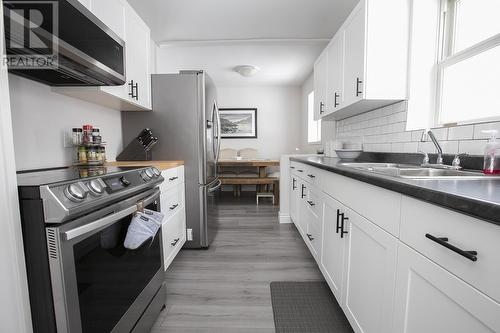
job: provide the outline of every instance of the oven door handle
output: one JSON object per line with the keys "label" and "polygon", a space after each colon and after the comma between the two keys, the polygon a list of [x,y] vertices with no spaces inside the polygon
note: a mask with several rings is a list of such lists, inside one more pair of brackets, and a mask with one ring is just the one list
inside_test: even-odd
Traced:
{"label": "oven door handle", "polygon": [[66,241],[68,241],[78,237],[110,225],[123,218],[138,211],[138,207],[144,207],[150,204],[159,197],[160,191],[156,190],[153,194],[140,201],[135,205],[129,207],[118,212],[106,216],[91,223],[70,230],[63,233]]}

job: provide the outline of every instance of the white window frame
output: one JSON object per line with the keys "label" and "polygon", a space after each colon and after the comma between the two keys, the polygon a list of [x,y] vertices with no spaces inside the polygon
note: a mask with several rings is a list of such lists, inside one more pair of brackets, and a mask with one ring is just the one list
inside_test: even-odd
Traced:
{"label": "white window frame", "polygon": [[454,5],[450,6],[451,2],[455,2],[458,0],[441,0],[440,34],[439,43],[439,51],[437,67],[436,105],[436,111],[434,114],[434,125],[443,127],[457,125],[462,125],[479,123],[483,122],[500,121],[500,116],[472,119],[451,124],[441,122],[443,82],[443,75],[445,69],[458,63],[473,57],[500,45],[500,33],[451,55],[453,47],[452,34],[455,30],[453,25],[454,21]]}
{"label": "white window frame", "polygon": [[[321,137],[321,129],[322,123],[321,119],[315,120],[314,119],[314,108],[315,94],[314,90],[311,90],[307,95],[307,130],[307,140],[308,144],[321,144],[322,140]],[[311,121],[316,123],[316,131],[315,135],[316,137],[316,141],[310,141],[310,129],[311,125],[310,123]],[[311,104],[310,101],[311,95],[313,99],[313,101]],[[311,118],[312,115],[312,120]]]}

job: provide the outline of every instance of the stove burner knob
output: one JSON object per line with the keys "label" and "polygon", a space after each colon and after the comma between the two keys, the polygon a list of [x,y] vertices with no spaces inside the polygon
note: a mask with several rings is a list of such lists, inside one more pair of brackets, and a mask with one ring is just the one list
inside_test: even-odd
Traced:
{"label": "stove burner knob", "polygon": [[145,171],[142,171],[140,174],[142,179],[147,182],[148,181],[152,180],[151,179]]}
{"label": "stove burner knob", "polygon": [[76,184],[72,184],[67,187],[64,191],[65,194],[68,199],[74,202],[80,202],[84,200],[87,194],[86,192],[77,185]]}
{"label": "stove burner knob", "polygon": [[159,177],[161,174],[161,172],[155,167],[153,167],[152,170],[153,173],[155,178]]}
{"label": "stove burner knob", "polygon": [[119,180],[121,184],[125,187],[129,186],[132,183],[123,176],[119,179]]}
{"label": "stove burner knob", "polygon": [[90,190],[93,195],[98,196],[102,195],[104,192],[104,187],[99,180],[95,179],[93,180],[91,180],[88,184],[88,186]]}
{"label": "stove burner knob", "polygon": [[147,177],[151,179],[151,178],[155,177],[155,175],[152,169],[150,168],[145,170],[145,175],[146,173]]}

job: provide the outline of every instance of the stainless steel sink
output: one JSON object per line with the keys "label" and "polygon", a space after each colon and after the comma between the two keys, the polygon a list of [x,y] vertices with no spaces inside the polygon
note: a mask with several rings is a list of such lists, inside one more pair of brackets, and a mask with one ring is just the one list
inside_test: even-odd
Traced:
{"label": "stainless steel sink", "polygon": [[447,169],[442,169],[414,166],[416,165],[410,165],[387,163],[343,163],[340,165],[347,167],[354,168],[361,171],[371,172],[375,173],[399,178],[412,179],[470,179],[500,178],[500,177],[485,175],[479,172],[475,172]]}

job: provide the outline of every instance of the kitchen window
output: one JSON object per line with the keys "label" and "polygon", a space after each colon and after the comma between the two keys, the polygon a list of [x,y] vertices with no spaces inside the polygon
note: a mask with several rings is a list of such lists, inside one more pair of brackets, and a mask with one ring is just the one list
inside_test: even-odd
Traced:
{"label": "kitchen window", "polygon": [[500,11],[500,0],[442,0],[442,7],[440,23],[441,38],[437,71],[438,80],[437,89],[437,107],[438,111],[434,122],[438,125],[461,123],[469,123],[500,119],[500,98],[498,80],[500,76],[500,21],[497,16]]}
{"label": "kitchen window", "polygon": [[318,121],[314,120],[314,91],[313,91],[309,93],[308,98],[308,103],[307,107],[308,113],[308,143],[317,143],[321,142],[321,119],[317,120]]}

